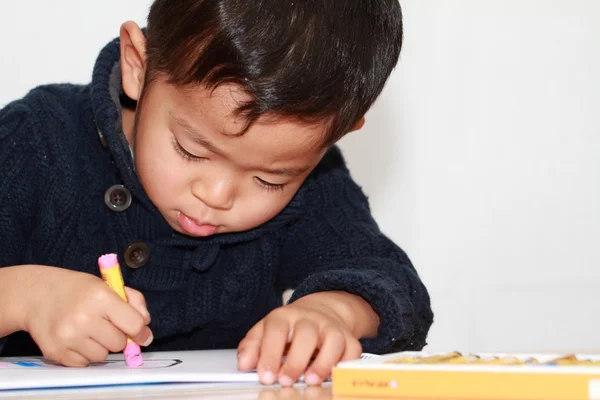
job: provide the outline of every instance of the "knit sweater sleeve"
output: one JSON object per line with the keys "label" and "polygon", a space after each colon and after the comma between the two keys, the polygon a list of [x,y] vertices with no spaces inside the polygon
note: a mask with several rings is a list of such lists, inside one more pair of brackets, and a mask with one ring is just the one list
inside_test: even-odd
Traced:
{"label": "knit sweater sleeve", "polygon": [[363,297],[381,318],[377,338],[360,340],[365,352],[379,353],[407,350],[421,350],[426,344],[426,337],[433,320],[428,293],[406,253],[382,233],[371,215],[367,198],[350,176],[338,149],[334,148],[326,157],[308,186],[305,217],[292,227],[283,247],[282,260],[278,284],[282,289],[291,288],[294,292],[290,302],[308,294],[324,291],[342,290]]}
{"label": "knit sweater sleeve", "polygon": [[[26,263],[29,258],[31,238],[34,230],[39,198],[38,184],[44,177],[43,173],[45,160],[44,146],[41,142],[40,130],[36,117],[30,108],[22,101],[15,101],[0,110],[0,194],[0,261],[0,267],[12,266]],[[0,337],[0,356],[5,340]]]}

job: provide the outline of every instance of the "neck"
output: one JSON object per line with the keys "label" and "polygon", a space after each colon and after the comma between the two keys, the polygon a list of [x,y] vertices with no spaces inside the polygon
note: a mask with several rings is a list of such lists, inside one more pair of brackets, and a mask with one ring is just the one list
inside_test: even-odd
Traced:
{"label": "neck", "polygon": [[136,111],[125,107],[122,110],[122,128],[128,142],[133,149],[134,135],[135,113]]}

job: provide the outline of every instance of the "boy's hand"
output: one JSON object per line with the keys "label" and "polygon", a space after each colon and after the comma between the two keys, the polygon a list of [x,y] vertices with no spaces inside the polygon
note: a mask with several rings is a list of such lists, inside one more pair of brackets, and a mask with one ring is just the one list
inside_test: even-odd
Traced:
{"label": "boy's hand", "polygon": [[[359,358],[362,351],[358,338],[371,336],[376,333],[379,322],[377,315],[363,299],[345,292],[324,292],[306,296],[289,305],[274,310],[251,329],[238,347],[238,369],[245,371],[257,369],[262,384],[270,385],[278,381],[281,386],[292,386],[303,373],[305,383],[309,385],[318,385],[329,376],[332,369],[339,361]],[[282,357],[285,353],[286,358],[282,366]]]}
{"label": "boy's hand", "polygon": [[92,362],[101,362],[105,360],[109,352],[119,352],[125,348],[127,334],[138,344],[146,346],[151,343],[153,336],[147,325],[151,320],[142,294],[130,288],[125,289],[130,303],[125,302],[106,284],[99,278],[89,274],[52,267],[40,266],[29,280],[28,288],[30,295],[23,321],[23,329],[28,331],[47,359],[72,367],[83,367]]}

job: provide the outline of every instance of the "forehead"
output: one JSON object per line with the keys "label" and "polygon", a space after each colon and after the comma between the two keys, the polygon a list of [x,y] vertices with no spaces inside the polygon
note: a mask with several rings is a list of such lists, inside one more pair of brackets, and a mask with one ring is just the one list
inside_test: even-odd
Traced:
{"label": "forehead", "polygon": [[236,111],[241,104],[248,100],[248,96],[236,85],[222,85],[212,90],[200,86],[185,88],[181,88],[165,84],[164,89],[172,105],[169,111],[172,119],[183,119],[212,141],[221,142],[227,142],[227,146],[242,147],[248,151],[260,151],[265,157],[271,155],[277,158],[292,159],[314,155],[319,156],[323,154],[325,150],[322,145],[328,125],[324,122],[315,123],[303,121],[299,118],[269,114],[262,115],[247,128],[247,120],[241,115],[237,115]]}

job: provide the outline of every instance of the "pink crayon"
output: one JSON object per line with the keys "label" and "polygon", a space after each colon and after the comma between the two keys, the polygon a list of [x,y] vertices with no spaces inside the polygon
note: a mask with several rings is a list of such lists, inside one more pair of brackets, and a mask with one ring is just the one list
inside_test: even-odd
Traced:
{"label": "pink crayon", "polygon": [[[124,284],[120,268],[116,254],[107,254],[99,257],[98,264],[102,278],[124,301],[128,301],[125,291]],[[139,345],[134,342],[128,336],[127,340],[127,344],[124,350],[125,361],[127,366],[134,367],[140,367],[143,363],[143,359]]]}

